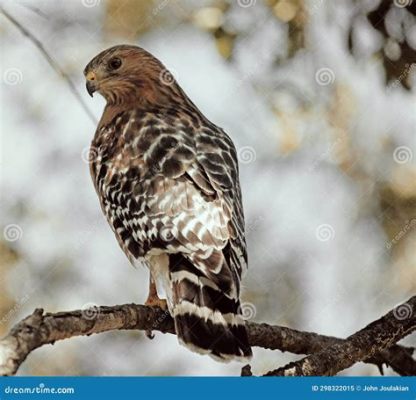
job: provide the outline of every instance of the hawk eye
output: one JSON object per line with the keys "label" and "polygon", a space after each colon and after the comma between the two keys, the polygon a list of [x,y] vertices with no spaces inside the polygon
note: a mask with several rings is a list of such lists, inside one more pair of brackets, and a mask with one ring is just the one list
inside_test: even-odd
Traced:
{"label": "hawk eye", "polygon": [[121,65],[122,63],[120,59],[118,58],[113,58],[109,60],[108,65],[109,69],[114,70],[118,69]]}

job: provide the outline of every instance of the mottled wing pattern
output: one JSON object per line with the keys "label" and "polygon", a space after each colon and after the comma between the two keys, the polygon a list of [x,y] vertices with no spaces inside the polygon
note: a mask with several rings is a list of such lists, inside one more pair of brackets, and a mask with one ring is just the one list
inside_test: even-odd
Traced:
{"label": "mottled wing pattern", "polygon": [[115,117],[92,142],[92,150],[96,155],[91,171],[103,210],[119,241],[132,263],[142,259],[149,260],[152,255],[168,254],[169,262],[165,285],[168,289],[168,301],[179,339],[194,350],[222,359],[250,356],[251,352],[239,307],[240,277],[246,266],[247,257],[244,236],[244,225],[236,153],[232,141],[221,129],[208,122],[195,126],[192,120],[179,117],[174,109],[146,111],[136,110],[125,112]]}

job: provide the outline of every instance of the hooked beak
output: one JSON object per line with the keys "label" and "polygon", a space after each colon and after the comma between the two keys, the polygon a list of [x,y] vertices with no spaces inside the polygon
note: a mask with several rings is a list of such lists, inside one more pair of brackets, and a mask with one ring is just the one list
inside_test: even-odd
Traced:
{"label": "hooked beak", "polygon": [[96,77],[96,76],[95,72],[91,71],[87,73],[86,78],[87,79],[86,86],[87,91],[91,97],[93,97],[93,93],[97,90]]}
{"label": "hooked beak", "polygon": [[94,81],[87,81],[86,84],[86,88],[88,93],[92,98],[93,96],[93,94],[97,89]]}

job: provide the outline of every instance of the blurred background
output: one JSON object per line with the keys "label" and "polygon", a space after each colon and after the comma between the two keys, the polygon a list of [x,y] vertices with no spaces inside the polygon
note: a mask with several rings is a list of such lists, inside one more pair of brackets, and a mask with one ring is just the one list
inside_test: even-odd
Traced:
{"label": "blurred background", "polygon": [[[97,121],[105,103],[99,96],[87,97],[82,69],[95,54],[114,44],[129,43],[140,45],[162,60],[194,102],[216,124],[224,128],[234,140],[239,156],[249,252],[249,271],[244,281],[243,298],[247,319],[342,337],[348,336],[416,293],[416,0],[338,0],[141,1],[137,0],[2,0],[1,5],[38,39],[71,79]],[[39,306],[50,312],[144,301],[147,293],[148,270],[131,268],[102,215],[88,170],[88,148],[96,126],[71,92],[65,79],[53,70],[33,43],[1,14],[1,87],[0,336]],[[75,338],[38,349],[30,355],[19,371],[20,375],[238,375],[242,367],[237,363],[224,365],[192,353],[177,344],[176,336],[158,333],[152,342],[141,332],[118,331],[89,337]],[[254,348],[252,367],[255,374],[273,369],[301,356]],[[360,363],[341,374],[379,375],[377,367]],[[415,334],[402,343],[416,346]]]}

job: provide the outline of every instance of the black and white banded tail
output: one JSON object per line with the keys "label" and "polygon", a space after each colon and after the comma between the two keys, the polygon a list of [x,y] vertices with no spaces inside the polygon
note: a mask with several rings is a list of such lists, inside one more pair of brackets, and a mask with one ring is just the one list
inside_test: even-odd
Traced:
{"label": "black and white banded tail", "polygon": [[237,293],[230,293],[230,287],[235,286],[230,282],[225,281],[223,276],[219,279],[215,277],[216,274],[201,270],[195,266],[181,254],[170,254],[169,271],[172,287],[172,313],[174,318],[176,331],[179,341],[184,345],[192,350],[201,354],[207,354],[217,360],[225,362],[233,360],[246,362],[253,355],[249,344],[244,320],[241,315],[240,304]]}

